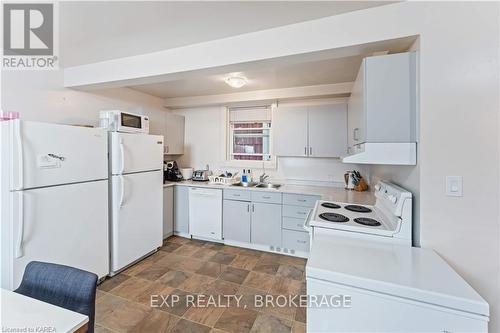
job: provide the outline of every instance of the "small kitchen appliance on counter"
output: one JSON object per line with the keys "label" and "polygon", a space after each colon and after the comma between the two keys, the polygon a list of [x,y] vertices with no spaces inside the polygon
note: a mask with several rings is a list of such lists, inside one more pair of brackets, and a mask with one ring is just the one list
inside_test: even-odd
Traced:
{"label": "small kitchen appliance on counter", "polygon": [[178,168],[176,161],[166,161],[168,162],[164,162],[164,181],[179,181],[183,180],[183,177]]}
{"label": "small kitchen appliance on counter", "polygon": [[208,181],[210,176],[212,175],[212,171],[211,171],[207,169],[205,170],[197,170],[193,172],[192,180],[195,181]]}
{"label": "small kitchen appliance on counter", "polygon": [[188,167],[190,168],[180,168],[180,170],[182,177],[184,180],[188,180],[192,178],[194,170],[193,169],[193,168]]}

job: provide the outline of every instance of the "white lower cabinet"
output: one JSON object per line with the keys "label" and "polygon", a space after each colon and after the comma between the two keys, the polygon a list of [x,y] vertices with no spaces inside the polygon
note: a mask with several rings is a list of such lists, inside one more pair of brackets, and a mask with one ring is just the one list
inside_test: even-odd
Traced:
{"label": "white lower cabinet", "polygon": [[285,193],[283,196],[283,207],[282,230],[282,242],[283,250],[294,254],[298,251],[302,252],[301,255],[308,254],[310,247],[310,235],[304,228],[304,224],[308,216],[311,212],[317,200],[320,200],[320,196],[314,195],[291,194]]}
{"label": "white lower cabinet", "polygon": [[252,205],[252,217],[251,238],[251,242],[255,244],[268,245],[281,247],[281,224],[282,208],[281,204],[275,204],[255,202]]}
{"label": "white lower cabinet", "polygon": [[296,250],[297,251],[309,252],[309,240],[310,238],[307,232],[291,230],[283,229],[282,232],[282,244],[283,248]]}
{"label": "white lower cabinet", "polygon": [[174,187],[165,187],[163,191],[163,239],[173,234],[174,222]]}
{"label": "white lower cabinet", "polygon": [[174,233],[182,235],[187,236],[189,232],[189,187],[185,186],[175,186],[174,193]]}
{"label": "white lower cabinet", "polygon": [[249,243],[251,242],[251,214],[250,209],[251,203],[246,201],[224,200],[223,205],[223,236],[225,240]]}

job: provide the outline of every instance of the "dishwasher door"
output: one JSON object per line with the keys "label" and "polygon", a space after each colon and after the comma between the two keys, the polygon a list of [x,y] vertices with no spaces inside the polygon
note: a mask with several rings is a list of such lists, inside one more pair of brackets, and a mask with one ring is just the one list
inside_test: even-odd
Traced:
{"label": "dishwasher door", "polygon": [[215,189],[195,187],[189,187],[189,230],[192,237],[195,238],[211,240],[222,240],[222,199],[223,197],[221,189]]}

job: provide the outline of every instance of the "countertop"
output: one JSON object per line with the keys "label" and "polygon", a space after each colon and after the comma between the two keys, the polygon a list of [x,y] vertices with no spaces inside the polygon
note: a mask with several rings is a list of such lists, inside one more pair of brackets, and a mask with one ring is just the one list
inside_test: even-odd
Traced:
{"label": "countertop", "polygon": [[183,186],[202,187],[224,189],[230,189],[254,191],[261,191],[287,193],[295,194],[316,195],[321,196],[321,200],[358,204],[373,205],[375,202],[375,197],[372,191],[359,192],[348,190],[342,188],[331,186],[300,185],[290,184],[283,184],[279,189],[270,189],[250,187],[239,187],[228,185],[213,184],[208,182],[204,182],[188,180],[187,181],[173,182],[166,182],[163,187],[178,186]]}

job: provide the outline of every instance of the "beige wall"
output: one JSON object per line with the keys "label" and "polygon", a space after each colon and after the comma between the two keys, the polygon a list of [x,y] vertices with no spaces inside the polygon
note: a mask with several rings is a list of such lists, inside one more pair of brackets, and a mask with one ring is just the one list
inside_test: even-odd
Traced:
{"label": "beige wall", "polygon": [[1,108],[5,111],[13,111],[20,112],[22,120],[29,120],[68,124],[98,125],[99,110],[106,109],[119,109],[128,110],[149,115],[152,134],[159,134],[160,127],[164,126],[165,110],[162,106],[162,100],[127,88],[91,91],[80,91],[63,88],[62,83],[62,71],[2,71],[1,102]]}

